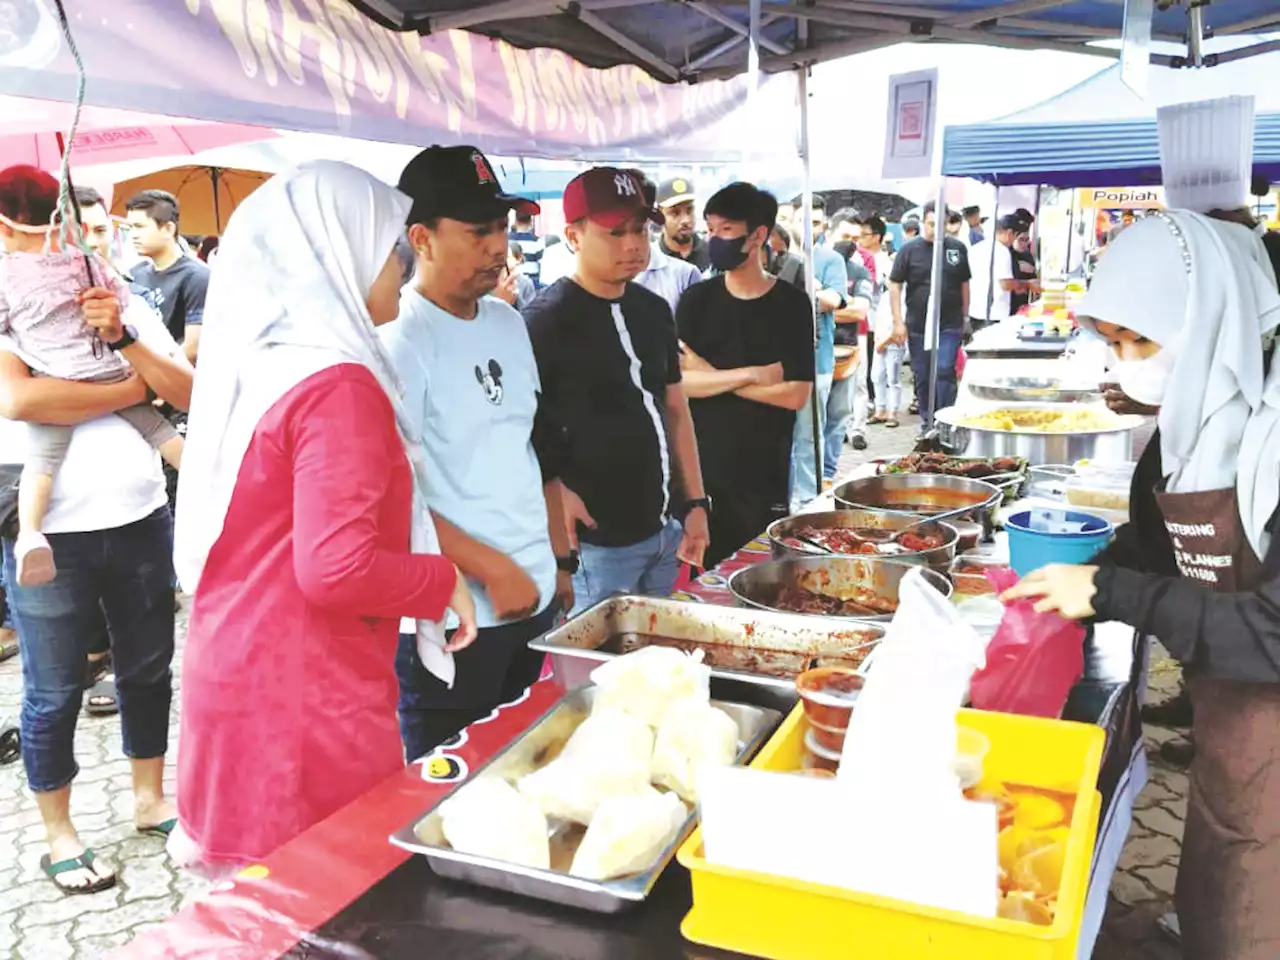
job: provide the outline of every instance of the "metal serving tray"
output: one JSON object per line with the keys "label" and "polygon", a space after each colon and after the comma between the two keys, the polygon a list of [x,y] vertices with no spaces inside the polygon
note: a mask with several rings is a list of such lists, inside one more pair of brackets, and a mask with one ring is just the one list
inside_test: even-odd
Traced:
{"label": "metal serving tray", "polygon": [[[620,913],[643,901],[697,821],[696,811],[691,811],[679,833],[644,872],[608,881],[593,881],[555,870],[543,870],[454,851],[443,836],[439,806],[455,793],[456,789],[389,839],[394,845],[425,856],[434,872],[440,876],[600,913]],[[594,686],[570,692],[531,727],[466,781],[481,777],[499,777],[512,781],[550,762],[581,723],[589,716],[595,693]],[[748,761],[778,725],[782,715],[777,711],[735,703],[711,701],[733,719],[738,727],[740,748],[735,762],[740,765]],[[570,862],[574,850],[563,847],[553,851],[553,861]],[[567,833],[558,829],[552,838]]]}
{"label": "metal serving tray", "polygon": [[752,699],[747,690],[722,687],[716,680],[731,681],[771,688],[795,699],[794,677],[816,659],[820,661],[859,660],[885,634],[883,625],[868,623],[851,623],[847,620],[621,594],[602,601],[559,628],[530,643],[531,648],[551,655],[556,678],[566,689],[589,683],[590,672],[601,663],[649,644],[650,637],[674,640],[681,649],[703,648],[712,671],[714,694],[734,689],[733,697]]}

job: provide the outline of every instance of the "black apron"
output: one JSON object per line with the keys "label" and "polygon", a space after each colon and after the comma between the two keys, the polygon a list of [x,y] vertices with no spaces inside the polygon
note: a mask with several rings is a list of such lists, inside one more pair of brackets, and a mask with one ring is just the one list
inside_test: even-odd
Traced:
{"label": "black apron", "polygon": [[[1187,685],[1193,702],[1196,755],[1190,771],[1190,794],[1175,897],[1186,960],[1276,960],[1280,953],[1280,685],[1220,680],[1196,674],[1194,665],[1188,670]],[[1262,565],[1249,543],[1240,522],[1235,488],[1183,494],[1157,492],[1156,498],[1171,537],[1180,574],[1221,593],[1254,591],[1262,579]]]}

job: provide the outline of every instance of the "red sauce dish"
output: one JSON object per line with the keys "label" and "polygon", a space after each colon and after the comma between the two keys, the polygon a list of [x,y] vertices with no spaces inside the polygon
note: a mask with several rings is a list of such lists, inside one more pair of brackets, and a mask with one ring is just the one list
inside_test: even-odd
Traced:
{"label": "red sauce dish", "polygon": [[858,696],[863,686],[864,678],[848,667],[830,666],[813,668],[799,675],[796,681],[797,690],[803,702],[806,716],[810,723],[831,731],[842,731],[846,729]]}

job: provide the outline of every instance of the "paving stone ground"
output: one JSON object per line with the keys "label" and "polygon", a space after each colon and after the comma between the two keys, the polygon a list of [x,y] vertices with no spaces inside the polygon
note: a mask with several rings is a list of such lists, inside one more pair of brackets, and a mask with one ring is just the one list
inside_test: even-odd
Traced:
{"label": "paving stone ground", "polygon": [[[74,743],[82,771],[73,789],[72,811],[84,841],[116,865],[120,879],[116,889],[91,896],[63,897],[40,872],[38,863],[44,850],[42,826],[19,763],[0,767],[0,956],[22,960],[95,960],[172,915],[187,898],[204,890],[204,882],[171,866],[160,840],[134,834],[128,766],[122,755],[118,717],[91,719],[82,714]],[[1183,773],[1163,765],[1156,752],[1160,744],[1175,734],[1158,728],[1147,728],[1152,781],[1138,802],[1137,820],[1112,888],[1112,899],[1095,955],[1098,960],[1177,960],[1179,952],[1156,933],[1155,919],[1170,908],[1187,793],[1187,781]],[[842,463],[842,473],[873,456],[898,455],[909,451],[916,425],[905,421],[899,430],[871,429],[869,451],[860,454],[847,448]],[[0,726],[17,720],[21,691],[19,659],[0,664]],[[1161,699],[1177,689],[1177,669],[1166,659],[1153,664],[1150,699]],[[187,618],[179,613],[174,685],[179,684]],[[175,694],[170,734],[171,757],[176,755],[178,698]]]}

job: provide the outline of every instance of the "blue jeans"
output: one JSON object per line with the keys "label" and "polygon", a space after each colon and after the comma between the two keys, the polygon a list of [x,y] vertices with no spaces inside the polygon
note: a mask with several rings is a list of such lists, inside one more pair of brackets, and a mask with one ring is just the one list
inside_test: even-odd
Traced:
{"label": "blue jeans", "polygon": [[[944,329],[940,331],[937,383],[937,405],[934,412],[953,406],[956,400],[958,390],[956,372],[956,363],[964,332],[959,329]],[[922,418],[930,408],[928,393],[931,358],[931,352],[927,352],[923,333],[909,332],[909,349],[915,380],[916,396]]]}
{"label": "blue jeans", "polygon": [[[815,461],[811,401],[796,412],[796,423],[793,435],[791,505],[793,511],[813,499],[821,493]],[[814,387],[819,411],[819,437],[825,434],[828,402],[833,383],[832,373],[816,374]]]}
{"label": "blue jeans", "polygon": [[110,633],[125,756],[148,760],[166,755],[172,689],[170,668],[174,650],[174,607],[172,591],[171,522],[167,505],[146,518],[123,527],[99,531],[48,535],[59,571],[51,584],[24,588],[15,583],[14,541],[3,541],[4,576],[8,600],[22,650],[23,694],[20,721],[23,759],[30,788],[35,792],[55,791],[69,784],[79,772],[72,747],[86,674],[86,658],[105,616]]}
{"label": "blue jeans", "polygon": [[480,629],[474,643],[454,654],[456,673],[452,689],[427,671],[417,653],[415,636],[400,634],[395,665],[399,688],[398,712],[406,759],[412,761],[422,757],[472,723],[484,717],[501,704],[514,700],[538,679],[545,655],[528,649],[528,643],[549,631],[554,623],[554,606],[531,618]]}
{"label": "blue jeans", "polygon": [[899,344],[886,344],[883,351],[879,351],[874,354],[872,371],[875,394],[874,400],[876,413],[889,416],[896,419],[901,412],[901,368],[903,359],[904,347]]}
{"label": "blue jeans", "polygon": [[658,533],[643,541],[629,546],[608,547],[580,543],[580,566],[573,578],[575,604],[569,616],[574,616],[612,594],[625,593],[666,597],[672,591],[679,572],[677,553],[683,534],[680,522],[671,518]]}

